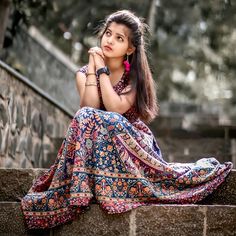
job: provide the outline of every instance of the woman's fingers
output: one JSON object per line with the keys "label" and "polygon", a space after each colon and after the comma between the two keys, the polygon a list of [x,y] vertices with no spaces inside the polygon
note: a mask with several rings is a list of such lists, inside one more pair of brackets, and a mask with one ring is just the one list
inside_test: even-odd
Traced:
{"label": "woman's fingers", "polygon": [[104,58],[104,55],[102,51],[97,51],[96,53],[103,58]]}
{"label": "woman's fingers", "polygon": [[96,53],[93,49],[91,49],[87,52],[91,54]]}
{"label": "woman's fingers", "polygon": [[93,54],[95,53],[99,55],[103,58],[104,58],[104,55],[102,49],[98,47],[93,47],[89,49],[88,53],[95,55]]}

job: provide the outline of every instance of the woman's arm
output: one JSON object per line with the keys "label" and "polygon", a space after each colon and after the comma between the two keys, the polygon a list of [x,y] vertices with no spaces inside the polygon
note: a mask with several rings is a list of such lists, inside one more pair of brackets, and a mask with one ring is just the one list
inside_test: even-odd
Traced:
{"label": "woman's arm", "polygon": [[[136,94],[135,90],[128,92],[130,93],[118,95],[115,90],[114,90],[109,77],[107,74],[102,74],[99,76],[99,80],[103,103],[107,111],[117,112],[118,113],[122,114],[129,110],[134,103],[135,102]],[[104,58],[101,49],[97,48],[95,48],[95,49],[92,53],[94,60],[96,70],[97,70],[105,66]],[[121,92],[125,92],[131,90],[131,86],[128,86]]]}
{"label": "woman's arm", "polygon": [[88,106],[91,107],[96,108],[100,108],[100,100],[98,92],[97,84],[97,80],[95,74],[95,66],[93,57],[90,53],[89,60],[88,69],[88,73],[87,78],[85,74],[81,72],[77,72],[76,77],[76,83],[77,89],[79,93],[80,99],[80,107]]}
{"label": "woman's arm", "polygon": [[[109,76],[105,74],[101,74],[99,80],[100,78],[100,86],[102,95],[102,99],[105,107],[107,111],[117,112],[118,113],[122,114],[129,110],[134,103],[135,101],[136,93],[134,90],[129,92],[130,93],[118,95],[114,90],[110,81]],[[131,86],[129,85],[121,92],[126,92],[130,90],[131,90]]]}

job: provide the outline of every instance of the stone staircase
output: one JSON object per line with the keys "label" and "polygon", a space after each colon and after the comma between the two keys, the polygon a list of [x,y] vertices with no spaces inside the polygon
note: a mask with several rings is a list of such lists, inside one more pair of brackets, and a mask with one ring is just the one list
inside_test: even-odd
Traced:
{"label": "stone staircase", "polygon": [[[179,205],[169,204],[138,208],[129,212],[117,215],[108,215],[95,204],[91,204],[91,209],[80,215],[76,221],[50,230],[38,231],[26,231],[20,206],[20,199],[25,195],[32,184],[33,181],[44,169],[0,169],[0,235],[14,235],[18,236],[25,235],[89,235],[105,235],[138,236],[161,235],[165,234],[170,235],[183,235],[192,236],[196,235],[207,236],[236,235],[236,171],[232,172],[227,179],[214,193],[199,204],[191,205]],[[228,131],[216,130],[210,132],[204,128],[204,132],[187,133],[181,129],[174,130],[168,123],[165,129],[155,129],[160,125],[156,125],[153,130],[162,151],[165,160],[171,162],[192,162],[197,160],[201,157],[214,156],[221,162],[232,160],[236,167],[236,161],[231,152],[230,153],[231,137],[235,140],[236,134],[236,129],[232,129]],[[48,168],[54,161],[64,138],[57,137],[64,133],[63,124],[60,132],[53,133],[54,116],[49,117],[51,122],[43,124],[46,128],[44,139],[51,141],[43,145],[46,151],[44,157],[36,166]],[[62,114],[58,119],[64,124],[68,123],[67,119],[62,119]],[[38,160],[37,152],[33,152],[28,154]],[[41,114],[41,104],[35,114]],[[16,84],[17,89],[13,94],[20,93],[18,89],[20,85]],[[36,121],[35,125],[28,125],[35,127],[40,127]],[[29,93],[29,97],[36,97],[36,95]],[[52,107],[52,113],[59,114]],[[15,160],[18,158],[13,155],[11,161]],[[6,146],[4,141],[4,145],[0,145],[4,150]],[[25,140],[25,135],[22,133],[22,140]],[[27,147],[33,146],[30,141]],[[9,135],[4,135],[4,140]],[[58,127],[54,127],[57,132]],[[32,101],[35,107],[36,103]],[[48,111],[46,113],[48,117]]]}
{"label": "stone staircase", "polygon": [[129,212],[117,215],[108,215],[95,204],[91,204],[91,209],[78,216],[78,219],[71,223],[49,230],[44,230],[26,231],[20,206],[20,200],[25,194],[31,186],[33,181],[44,169],[2,169],[0,171],[0,235],[20,236],[23,235],[64,235],[68,236],[77,235],[119,235],[123,236],[160,235],[207,236],[236,235],[236,170],[233,170],[222,185],[203,201],[198,204],[180,205],[172,204],[160,205],[145,207],[140,207]]}
{"label": "stone staircase", "polygon": [[[44,169],[10,169],[0,168],[0,236],[43,235],[92,235],[151,236],[166,235],[207,236],[236,235],[236,170],[232,171],[225,181],[215,192],[200,203],[192,205],[179,205],[171,204],[141,207],[126,213],[115,215],[108,215],[95,204],[91,204],[91,209],[82,214],[74,222],[49,230],[27,231],[24,225],[23,217],[20,206],[20,200],[27,192],[35,179]],[[0,119],[5,127],[4,135],[0,131],[0,137],[3,141],[0,146],[2,158],[5,155],[8,141],[13,148],[18,136],[13,137],[14,132],[18,135],[19,130],[24,144],[26,137],[22,130],[23,125],[34,133],[34,137],[28,136],[29,141],[37,136],[36,142],[42,139],[49,141],[43,144],[45,149],[50,151],[38,165],[47,168],[53,163],[64,138],[56,138],[64,133],[64,125],[69,122],[70,115],[66,108],[56,102],[34,85],[0,61],[1,67],[0,96],[2,100],[1,107],[2,111]],[[153,130],[163,152],[166,161],[191,162],[205,156],[215,156],[220,162],[231,160],[230,146],[230,139],[233,138],[235,144],[236,132],[236,127],[226,127],[218,129],[208,130],[204,127],[198,128],[196,134],[188,133],[180,128],[182,124],[182,118],[178,120],[171,118],[157,119],[157,124],[153,123]],[[28,156],[38,159],[39,146],[34,153],[29,152]],[[20,158],[14,155],[16,151],[10,150],[12,162]],[[44,135],[42,131],[41,127],[46,127]],[[16,113],[16,125],[10,122],[15,120]],[[56,150],[51,152],[50,145]],[[8,111],[12,111],[8,120]],[[25,145],[19,145],[19,151]],[[31,140],[27,146],[32,147]],[[17,132],[13,131],[15,126],[17,128]],[[236,160],[232,158],[235,167]],[[57,124],[56,120],[62,122]],[[8,136],[12,138],[7,140]]]}

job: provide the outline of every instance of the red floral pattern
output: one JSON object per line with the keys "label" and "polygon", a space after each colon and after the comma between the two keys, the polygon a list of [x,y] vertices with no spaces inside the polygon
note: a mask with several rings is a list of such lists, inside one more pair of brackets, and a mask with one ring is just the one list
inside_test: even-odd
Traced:
{"label": "red floral pattern", "polygon": [[[151,131],[138,117],[133,107],[124,115],[112,112],[85,107],[78,110],[70,124],[53,166],[36,180],[29,192],[22,200],[22,208],[26,223],[28,228],[50,228],[72,220],[87,206],[92,202],[96,202],[109,213],[122,213],[140,206],[163,203],[194,203],[203,199],[221,184],[232,168],[232,162],[221,164],[214,158],[203,158],[195,163],[167,163],[162,157],[161,151]],[[114,88],[118,95],[127,85],[128,75],[124,74],[121,80]]]}

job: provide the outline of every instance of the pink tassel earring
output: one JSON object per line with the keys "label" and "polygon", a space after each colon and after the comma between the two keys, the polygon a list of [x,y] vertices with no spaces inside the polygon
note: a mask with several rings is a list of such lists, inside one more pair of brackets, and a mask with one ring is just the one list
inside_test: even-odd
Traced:
{"label": "pink tassel earring", "polygon": [[129,56],[127,53],[126,58],[125,62],[124,60],[125,69],[128,73],[130,70],[130,64],[129,60]]}

